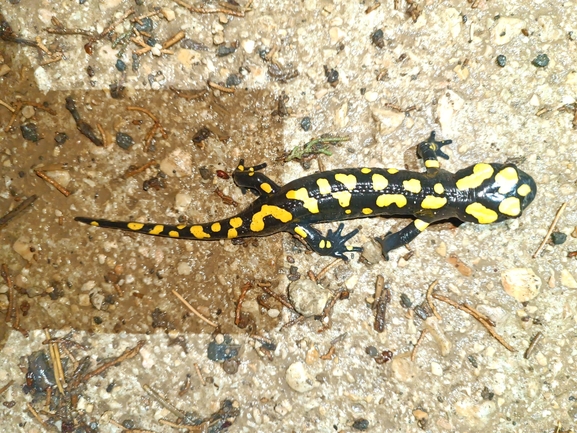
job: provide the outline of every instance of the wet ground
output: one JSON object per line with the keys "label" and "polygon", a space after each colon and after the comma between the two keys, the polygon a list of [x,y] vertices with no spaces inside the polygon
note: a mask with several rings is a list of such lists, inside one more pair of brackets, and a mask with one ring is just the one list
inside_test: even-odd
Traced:
{"label": "wet ground", "polygon": [[[577,5],[572,2],[453,2],[406,4],[337,1],[271,2],[195,4],[191,11],[176,1],[107,1],[65,2],[21,0],[1,6],[4,21],[0,43],[0,218],[34,195],[30,206],[0,225],[0,258],[4,280],[0,286],[0,425],[3,431],[41,431],[46,429],[113,432],[133,428],[159,432],[177,430],[166,422],[211,425],[211,431],[503,431],[571,431],[577,420],[577,399],[574,364],[577,314],[575,127]],[[319,170],[364,166],[421,169],[414,147],[432,131],[454,141],[442,166],[452,172],[481,161],[513,161],[535,178],[540,192],[520,219],[488,226],[442,224],[427,230],[409,246],[392,253],[389,263],[380,258],[372,237],[401,229],[410,220],[369,218],[347,222],[345,231],[361,228],[352,243],[365,247],[365,257],[338,263],[310,252],[288,233],[234,242],[193,242],[99,229],[74,222],[75,216],[176,224],[212,221],[233,215],[253,200],[252,194],[243,195],[230,176],[241,157],[249,164],[268,163],[265,173],[280,184]],[[322,291],[309,294],[332,305],[328,317],[285,325],[298,317],[284,297],[290,282],[321,274]],[[49,377],[50,388],[24,389],[27,371],[42,372],[58,369],[46,344],[46,329],[57,341],[66,384]],[[292,149],[325,135],[349,139],[329,147],[330,154],[286,162]],[[436,279],[435,292],[488,317],[494,337],[469,313],[434,300],[439,320],[427,306],[426,291]],[[391,295],[379,333],[371,306],[379,274]],[[90,373],[125,353],[130,356],[99,374]],[[207,321],[189,311],[173,292],[181,294]],[[550,235],[548,231],[561,204],[566,203]],[[47,363],[28,364],[44,350]],[[74,100],[79,120],[67,109]],[[151,387],[175,408],[154,397]],[[337,228],[337,223],[321,225],[323,231]],[[36,172],[56,182],[61,192]]]}

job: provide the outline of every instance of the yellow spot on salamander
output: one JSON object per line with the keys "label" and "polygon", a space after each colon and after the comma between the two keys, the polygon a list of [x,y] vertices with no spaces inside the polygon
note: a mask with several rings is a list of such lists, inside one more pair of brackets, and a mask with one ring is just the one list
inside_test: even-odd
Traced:
{"label": "yellow spot on salamander", "polygon": [[422,186],[421,187],[421,182],[417,179],[409,179],[411,180],[407,180],[403,181],[403,185],[404,189],[412,193],[418,194],[421,190]]}
{"label": "yellow spot on salamander", "polygon": [[372,175],[373,189],[375,191],[380,191],[385,189],[388,185],[388,180],[383,176],[380,174],[376,173]]}
{"label": "yellow spot on salamander", "polygon": [[272,191],[272,188],[270,184],[265,182],[260,185],[261,188],[264,192],[269,193]]}
{"label": "yellow spot on salamander", "polygon": [[159,235],[164,229],[164,225],[155,225],[153,229],[151,229],[148,233],[151,235]]}
{"label": "yellow spot on salamander", "polygon": [[181,225],[177,225],[176,228],[180,230],[184,229],[186,226],[185,224],[179,224]]}
{"label": "yellow spot on salamander", "polygon": [[201,225],[195,225],[190,228],[190,233],[198,239],[209,238],[210,238],[210,234],[206,233]]}
{"label": "yellow spot on salamander", "polygon": [[346,209],[345,212],[347,214],[351,214],[352,212],[352,210],[350,209]]}
{"label": "yellow spot on salamander", "polygon": [[373,210],[369,208],[363,208],[362,211],[363,214],[368,215],[372,214],[373,212]]}
{"label": "yellow spot on salamander", "polygon": [[497,220],[498,216],[496,212],[490,209],[479,203],[474,203],[467,206],[465,212],[471,215],[477,219],[480,224],[488,224],[493,222]]}
{"label": "yellow spot on salamander", "polygon": [[387,169],[387,172],[390,174],[395,174],[399,172],[399,170],[394,168],[391,168]]}
{"label": "yellow spot on salamander", "polygon": [[443,194],[445,190],[443,185],[440,183],[438,183],[434,185],[434,191],[438,194]]}
{"label": "yellow spot on salamander", "polygon": [[243,225],[242,224],[242,219],[239,217],[235,217],[230,219],[229,223],[232,228],[228,230],[227,237],[230,238],[235,238],[239,235],[236,229]]}
{"label": "yellow spot on salamander", "polygon": [[307,189],[303,187],[297,190],[291,190],[287,192],[286,197],[289,199],[294,199],[303,201],[303,206],[312,213],[319,213],[318,203],[316,199],[309,196]]}
{"label": "yellow spot on salamander", "polygon": [[340,206],[344,208],[348,207],[350,204],[350,202],[352,195],[349,191],[341,191],[333,193],[332,192],[333,199],[334,197],[338,201]]}
{"label": "yellow spot on salamander", "polygon": [[424,209],[438,209],[446,205],[447,201],[448,200],[444,197],[438,197],[430,195],[427,195],[423,201],[422,200],[421,207]]}
{"label": "yellow spot on salamander", "polygon": [[471,189],[476,188],[482,184],[485,180],[490,179],[494,172],[494,168],[490,165],[485,163],[478,163],[473,168],[473,174],[464,177],[456,182],[456,185],[459,190]]}
{"label": "yellow spot on salamander", "polygon": [[307,236],[307,234],[304,229],[300,227],[296,227],[294,230],[296,234],[297,234],[303,238],[306,238]]}
{"label": "yellow spot on salamander", "polygon": [[521,213],[520,200],[516,197],[510,197],[503,200],[499,205],[499,212],[506,215],[514,217],[519,215]]}
{"label": "yellow spot on salamander", "polygon": [[169,231],[168,236],[169,234],[169,238],[170,237],[176,238],[179,237],[179,233],[176,231]]}
{"label": "yellow spot on salamander", "polygon": [[211,225],[211,230],[216,233],[220,231],[221,229],[221,224],[217,222]]}
{"label": "yellow spot on salamander", "polygon": [[91,223],[90,221],[90,225],[98,227],[99,225],[100,224],[96,221],[92,221]]}
{"label": "yellow spot on salamander", "polygon": [[383,194],[378,196],[376,201],[376,205],[380,207],[386,207],[392,204],[396,204],[400,208],[404,207],[407,203],[407,200],[405,196],[401,194]]}
{"label": "yellow spot on salamander", "polygon": [[325,244],[326,244],[325,240],[321,240],[319,243],[319,248],[325,248]]}
{"label": "yellow spot on salamander", "polygon": [[419,219],[416,219],[414,222],[415,226],[418,230],[422,232],[423,231],[429,226],[429,223],[426,222]]}
{"label": "yellow spot on salamander", "polygon": [[288,211],[277,206],[267,205],[263,205],[260,211],[255,213],[252,218],[250,229],[254,232],[260,232],[265,228],[264,219],[267,216],[271,216],[276,219],[282,221],[280,222],[286,223],[292,220],[292,214]]}
{"label": "yellow spot on salamander", "polygon": [[361,171],[363,174],[367,174],[371,172],[371,169],[369,168],[362,168]]}
{"label": "yellow spot on salamander", "polygon": [[332,247],[332,243],[328,240],[326,242],[326,248],[330,248]]}
{"label": "yellow spot on salamander", "polygon": [[238,171],[244,171],[245,169],[243,165],[239,165],[237,168]]}
{"label": "yellow spot on salamander", "polygon": [[127,224],[127,227],[131,230],[136,230],[134,231],[141,230],[144,226],[145,225],[141,223],[131,222]]}
{"label": "yellow spot on salamander", "polygon": [[522,185],[518,187],[520,188],[517,189],[517,193],[522,196],[524,197],[528,195],[531,191],[531,187],[529,185],[525,184]]}
{"label": "yellow spot on salamander", "polygon": [[352,191],[356,187],[357,181],[356,177],[355,176],[351,174],[348,175],[341,173],[335,175],[335,180],[343,184],[348,189],[346,190]]}
{"label": "yellow spot on salamander", "polygon": [[424,162],[426,168],[439,168],[440,166],[440,164],[438,160],[426,160],[425,163]]}
{"label": "yellow spot on salamander", "polygon": [[235,217],[230,219],[229,223],[232,228],[239,228],[241,225],[242,227],[242,219],[239,217]]}
{"label": "yellow spot on salamander", "polygon": [[321,178],[316,180],[318,187],[319,185],[319,193],[322,195],[326,195],[331,193],[331,186],[327,179]]}
{"label": "yellow spot on salamander", "polygon": [[517,184],[519,180],[518,174],[514,167],[506,167],[498,172],[495,176],[495,180],[496,184],[500,187],[498,191],[502,194],[505,194],[512,190]]}

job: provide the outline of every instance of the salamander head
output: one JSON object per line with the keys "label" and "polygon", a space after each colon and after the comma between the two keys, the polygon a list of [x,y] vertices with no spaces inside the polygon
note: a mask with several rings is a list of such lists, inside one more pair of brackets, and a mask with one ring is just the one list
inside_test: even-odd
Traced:
{"label": "salamander head", "polygon": [[534,200],[537,190],[536,184],[532,177],[520,170],[513,164],[494,164],[480,163],[459,171],[455,175],[457,188],[461,190],[470,189],[472,202],[463,204],[459,218],[464,221],[486,224],[519,217],[523,211]]}

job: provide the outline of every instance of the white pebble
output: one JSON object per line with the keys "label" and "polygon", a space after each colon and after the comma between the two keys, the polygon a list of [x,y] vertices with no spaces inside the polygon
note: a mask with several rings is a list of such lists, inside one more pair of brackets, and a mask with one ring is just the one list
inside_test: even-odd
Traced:
{"label": "white pebble", "polygon": [[179,262],[177,266],[177,271],[178,275],[188,276],[189,275],[192,273],[192,269],[190,265],[186,262]]}
{"label": "white pebble", "polygon": [[561,272],[561,276],[560,280],[562,285],[570,289],[577,289],[577,282],[574,277],[570,272],[565,269],[564,268]]}
{"label": "white pebble", "polygon": [[303,363],[299,362],[295,362],[288,367],[285,378],[288,385],[294,390],[301,393],[307,392],[313,389],[315,385],[315,380],[313,376],[307,371]]}
{"label": "white pebble", "polygon": [[432,361],[431,364],[431,373],[437,376],[441,376],[443,375],[443,371],[441,366],[439,363]]}
{"label": "white pebble", "polygon": [[506,293],[511,296],[519,302],[526,302],[536,297],[539,293],[542,282],[540,278],[536,275],[532,269],[528,268],[513,268],[505,271],[501,274],[502,284]]}

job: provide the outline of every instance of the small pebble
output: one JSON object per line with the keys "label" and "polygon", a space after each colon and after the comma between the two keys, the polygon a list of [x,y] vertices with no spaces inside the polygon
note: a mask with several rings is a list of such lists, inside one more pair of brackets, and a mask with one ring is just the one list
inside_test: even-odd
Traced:
{"label": "small pebble", "polygon": [[127,150],[134,145],[134,141],[132,137],[129,135],[125,133],[121,132],[117,132],[116,137],[116,142],[118,146],[125,150]]}
{"label": "small pebble", "polygon": [[309,131],[310,130],[312,125],[310,117],[307,116],[303,118],[302,119],[300,123],[301,128],[305,131]]}
{"label": "small pebble", "polygon": [[226,84],[227,87],[235,87],[241,84],[242,82],[241,78],[236,74],[232,74],[227,77]]}
{"label": "small pebble", "polygon": [[551,234],[551,239],[554,245],[560,245],[566,242],[567,238],[567,236],[565,233],[559,232],[555,232]]}
{"label": "small pebble", "polygon": [[411,308],[412,304],[412,302],[410,298],[404,293],[403,292],[400,296],[400,301],[401,305],[405,308]]}
{"label": "small pebble", "polygon": [[384,34],[382,30],[378,28],[371,36],[371,40],[373,44],[379,48],[384,48],[385,43],[384,38]]}
{"label": "small pebble", "polygon": [[217,57],[224,57],[234,53],[237,49],[237,47],[235,46],[228,47],[223,45],[221,46],[219,46],[217,50]]}
{"label": "small pebble", "polygon": [[549,57],[545,54],[540,54],[536,56],[536,57],[531,63],[536,67],[546,67],[549,63]]}
{"label": "small pebble", "polygon": [[61,132],[56,134],[54,139],[57,144],[59,145],[63,145],[68,139],[68,137],[66,133]]}
{"label": "small pebble", "polygon": [[498,55],[496,58],[496,62],[499,67],[505,67],[507,62],[507,59],[505,55]]}
{"label": "small pebble", "polygon": [[120,59],[118,59],[115,65],[118,71],[123,72],[126,70],[126,63]]}
{"label": "small pebble", "polygon": [[310,280],[306,279],[307,280],[299,280],[290,284],[288,291],[289,298],[294,306],[295,310],[304,316],[309,317],[322,314],[322,313],[327,302],[331,296],[331,292],[327,290]]}
{"label": "small pebble", "polygon": [[561,269],[561,276],[560,281],[562,285],[570,289],[577,289],[577,282],[574,277],[570,272],[565,269]]}
{"label": "small pebble", "polygon": [[150,33],[153,29],[153,22],[151,18],[149,17],[145,17],[140,20],[141,24],[137,22],[136,22],[134,26],[137,31],[141,32]]}
{"label": "small pebble", "polygon": [[34,107],[27,105],[21,110],[22,115],[27,119],[28,119],[32,118],[35,114],[35,110]]}
{"label": "small pebble", "polygon": [[506,293],[511,296],[519,302],[526,302],[536,297],[539,293],[542,282],[532,269],[528,268],[512,268],[501,273],[502,284]]}
{"label": "small pebble", "polygon": [[304,364],[300,362],[295,362],[289,366],[286,372],[285,379],[288,385],[294,390],[300,393],[304,393],[309,391],[313,389],[315,385],[315,380],[313,376],[308,372]]}
{"label": "small pebble", "polygon": [[25,140],[33,142],[37,142],[40,140],[40,136],[39,136],[36,124],[32,123],[28,123],[20,126],[21,131],[22,135]]}
{"label": "small pebble", "polygon": [[358,419],[353,422],[352,427],[353,429],[361,431],[366,431],[369,427],[369,421],[366,419]]}

